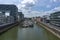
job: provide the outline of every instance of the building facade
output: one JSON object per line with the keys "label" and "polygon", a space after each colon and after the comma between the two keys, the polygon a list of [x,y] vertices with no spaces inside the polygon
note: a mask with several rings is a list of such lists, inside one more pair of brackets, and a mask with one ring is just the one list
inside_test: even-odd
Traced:
{"label": "building facade", "polygon": [[17,19],[18,7],[17,9],[16,5],[10,4],[12,5],[4,4],[0,4],[0,11],[3,15],[8,14],[6,15],[10,14],[9,15],[14,17],[14,21],[18,20]]}
{"label": "building facade", "polygon": [[20,21],[24,20],[24,14],[22,12],[18,12],[18,21]]}
{"label": "building facade", "polygon": [[14,23],[14,17],[12,16],[7,16],[6,19],[6,23]]}
{"label": "building facade", "polygon": [[52,13],[50,16],[50,23],[57,26],[60,26],[60,11],[58,12]]}
{"label": "building facade", "polygon": [[43,22],[48,23],[50,22],[50,16],[49,15],[45,15],[41,18],[43,18]]}

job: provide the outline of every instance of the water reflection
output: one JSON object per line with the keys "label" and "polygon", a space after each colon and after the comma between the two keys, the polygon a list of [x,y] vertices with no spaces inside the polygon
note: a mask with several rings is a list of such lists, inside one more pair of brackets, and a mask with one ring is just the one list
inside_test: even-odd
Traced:
{"label": "water reflection", "polygon": [[55,36],[46,30],[36,25],[35,24],[33,28],[19,28],[18,31],[18,40],[60,40],[60,39],[59,39]]}
{"label": "water reflection", "polygon": [[13,28],[9,30],[1,35],[0,36],[0,40],[17,40],[17,34],[18,28],[16,27],[14,28]]}
{"label": "water reflection", "polygon": [[41,27],[34,24],[34,27],[32,28],[21,28],[21,26],[17,26],[7,31],[7,32],[0,36],[0,40],[60,40],[60,39],[59,39],[55,36],[46,30]]}

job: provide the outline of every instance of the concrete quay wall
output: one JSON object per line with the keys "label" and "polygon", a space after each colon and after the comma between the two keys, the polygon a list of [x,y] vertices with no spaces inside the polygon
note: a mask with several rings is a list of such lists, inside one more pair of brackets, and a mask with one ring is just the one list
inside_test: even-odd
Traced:
{"label": "concrete quay wall", "polygon": [[50,26],[41,22],[36,22],[36,23],[44,28],[50,32],[54,35],[58,37],[59,39],[60,37],[60,30],[58,30],[52,27],[48,27]]}
{"label": "concrete quay wall", "polygon": [[0,30],[0,35],[12,28],[16,26],[17,24],[18,26],[18,22],[10,24],[6,25],[3,25],[1,29]]}

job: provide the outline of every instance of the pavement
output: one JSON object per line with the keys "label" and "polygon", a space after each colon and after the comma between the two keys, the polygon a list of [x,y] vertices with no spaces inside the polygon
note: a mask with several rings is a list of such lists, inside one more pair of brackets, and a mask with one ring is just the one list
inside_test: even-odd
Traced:
{"label": "pavement", "polygon": [[47,23],[41,22],[44,24],[51,28],[52,28],[60,32],[60,27],[49,24],[51,23]]}

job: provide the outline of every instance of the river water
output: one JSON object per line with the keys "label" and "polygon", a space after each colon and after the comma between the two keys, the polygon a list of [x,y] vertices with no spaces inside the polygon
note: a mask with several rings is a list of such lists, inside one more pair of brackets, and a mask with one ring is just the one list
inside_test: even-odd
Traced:
{"label": "river water", "polygon": [[51,33],[40,26],[39,26],[35,24],[34,23],[34,27],[30,28],[31,27],[27,28],[22,28],[22,26],[19,26],[19,25],[9,30],[1,35],[0,36],[0,40],[60,40],[60,39],[55,36]]}

